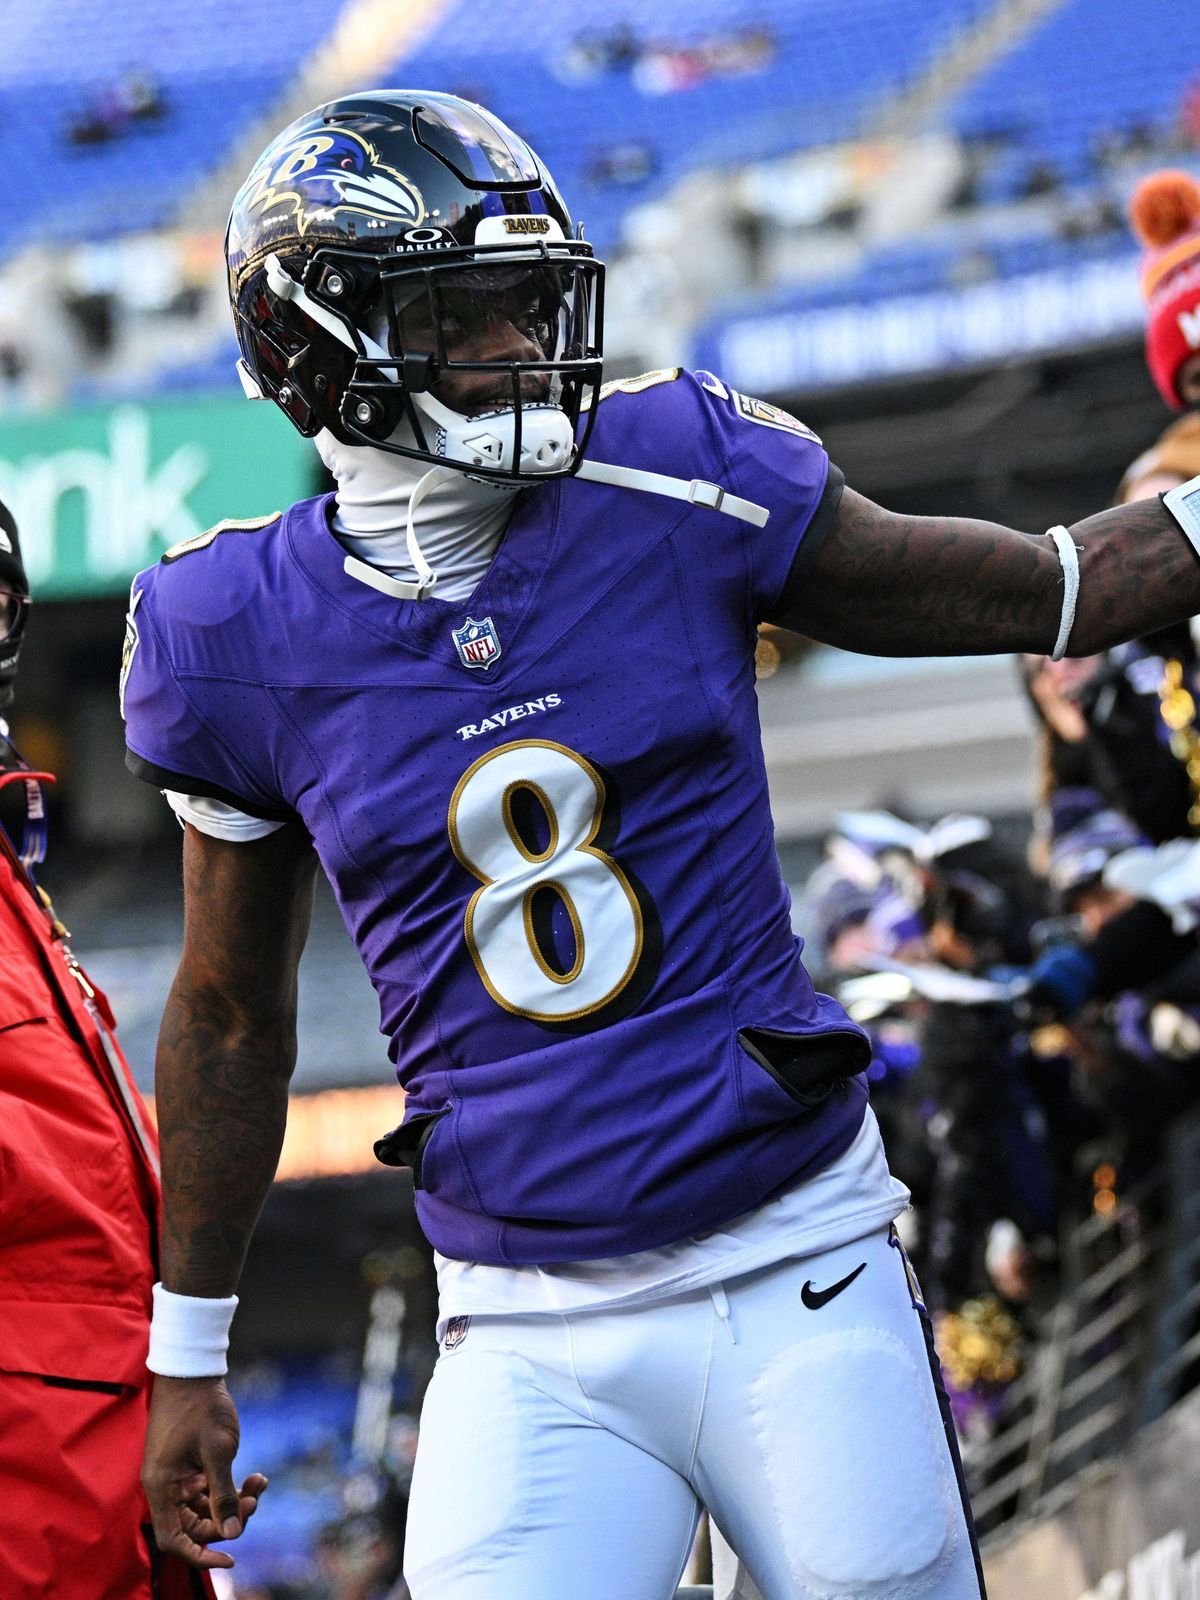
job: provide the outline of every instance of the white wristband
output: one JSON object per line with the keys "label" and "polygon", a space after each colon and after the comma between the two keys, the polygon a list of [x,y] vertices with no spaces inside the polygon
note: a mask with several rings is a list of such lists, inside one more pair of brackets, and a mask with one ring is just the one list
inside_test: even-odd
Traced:
{"label": "white wristband", "polygon": [[1162,495],[1162,502],[1178,524],[1196,552],[1200,556],[1200,476],[1196,476]]}
{"label": "white wristband", "polygon": [[1064,582],[1064,593],[1058,634],[1050,659],[1057,661],[1065,655],[1074,621],[1080,582],[1078,551],[1067,529],[1061,524],[1048,530],[1047,536],[1054,541],[1062,569]]}
{"label": "white wristband", "polygon": [[153,1313],[146,1366],[158,1375],[177,1377],[222,1376],[228,1371],[226,1356],[231,1325],[239,1297],[205,1298],[174,1294],[157,1282],[153,1288]]}

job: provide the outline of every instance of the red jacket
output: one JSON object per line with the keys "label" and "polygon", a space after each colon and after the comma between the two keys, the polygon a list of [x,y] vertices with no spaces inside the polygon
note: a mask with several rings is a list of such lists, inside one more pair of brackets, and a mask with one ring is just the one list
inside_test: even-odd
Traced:
{"label": "red jacket", "polygon": [[[14,1374],[15,1391],[0,1391],[0,1415],[11,1432],[7,1443],[19,1462],[29,1433],[30,1470],[15,1477],[0,1507],[0,1545],[11,1539],[5,1583],[20,1592],[71,1599],[103,1593],[139,1600],[214,1600],[211,1578],[173,1557],[152,1559],[147,1544],[148,1512],[138,1479],[150,1377],[145,1365],[153,1280],[157,1277],[158,1157],[156,1135],[115,1037],[109,1004],[74,961],[63,929],[22,869],[5,834],[0,829],[0,1371]],[[132,1386],[137,1405],[104,1431],[86,1431],[80,1394],[38,1384],[37,1377]],[[55,1530],[62,1527],[86,1544],[97,1521],[102,1525],[94,1566],[79,1570],[64,1558]],[[72,1455],[52,1457],[51,1472],[33,1470],[49,1447]],[[32,1428],[31,1406],[42,1409],[46,1429]],[[90,1502],[84,1507],[71,1497],[82,1489]]]}
{"label": "red jacket", "polygon": [[115,1038],[109,1004],[73,961],[64,933],[22,870],[7,839],[0,832],[0,1369],[144,1387],[148,1323],[157,1256],[158,1162],[156,1135]]}

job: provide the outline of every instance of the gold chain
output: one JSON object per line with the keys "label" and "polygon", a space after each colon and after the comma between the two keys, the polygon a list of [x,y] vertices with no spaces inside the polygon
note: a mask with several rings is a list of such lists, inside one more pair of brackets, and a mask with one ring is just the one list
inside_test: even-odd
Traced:
{"label": "gold chain", "polygon": [[1191,793],[1188,821],[1192,827],[1200,827],[1200,731],[1197,727],[1195,698],[1184,684],[1184,668],[1181,661],[1172,658],[1164,663],[1164,676],[1159,688],[1161,718],[1170,731],[1170,748],[1173,755],[1185,766]]}

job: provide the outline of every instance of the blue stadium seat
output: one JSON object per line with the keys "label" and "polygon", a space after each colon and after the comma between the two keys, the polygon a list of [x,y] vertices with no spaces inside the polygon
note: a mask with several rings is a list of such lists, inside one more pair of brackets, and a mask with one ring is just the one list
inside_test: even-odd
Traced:
{"label": "blue stadium seat", "polygon": [[[771,65],[751,74],[709,78],[679,93],[650,94],[626,66],[579,77],[564,70],[572,44],[601,30],[587,26],[577,5],[548,0],[534,11],[522,0],[467,0],[449,10],[416,53],[405,56],[384,76],[399,84],[445,88],[483,101],[517,128],[539,150],[601,249],[612,248],[623,212],[631,202],[666,190],[701,164],[726,168],[846,137],[859,128],[865,108],[918,73],[984,5],[976,0],[863,0],[850,9],[837,0],[810,0],[806,5],[770,0],[753,10],[753,26],[767,30],[775,45]],[[682,47],[748,27],[746,9],[732,0],[665,1],[637,0],[621,9],[621,20],[638,40]],[[629,188],[601,180],[596,168],[615,142],[644,146],[654,172]]]}
{"label": "blue stadium seat", "polygon": [[[57,0],[51,14],[40,0],[6,0],[0,11],[0,254],[38,239],[59,243],[155,227],[172,219],[192,189],[224,156],[244,128],[265,113],[330,28],[335,16],[326,0],[259,0],[250,8],[235,0],[196,0],[168,12],[136,0]],[[75,146],[68,135],[73,121],[100,105],[132,71],[142,76],[162,95],[162,118],[131,122],[109,142]]]}
{"label": "blue stadium seat", "polygon": [[[1093,147],[1097,135],[1142,124],[1163,130],[1176,118],[1185,89],[1197,76],[1197,54],[1185,46],[1196,34],[1195,0],[1142,0],[1132,9],[1125,0],[1068,0],[982,74],[953,103],[947,113],[947,125],[969,139],[1009,130],[1030,153],[1041,150],[1059,165],[1068,183],[1084,180],[1093,164]],[[1179,48],[1164,48],[1164,41],[1179,41]]]}

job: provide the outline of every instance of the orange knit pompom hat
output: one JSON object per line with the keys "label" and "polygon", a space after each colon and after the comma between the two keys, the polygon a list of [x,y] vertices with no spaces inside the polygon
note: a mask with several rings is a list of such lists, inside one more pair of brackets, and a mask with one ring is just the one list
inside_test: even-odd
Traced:
{"label": "orange knit pompom hat", "polygon": [[1142,289],[1148,304],[1146,354],[1149,371],[1166,404],[1177,410],[1185,406],[1176,385],[1180,369],[1189,358],[1200,355],[1200,185],[1186,171],[1166,170],[1150,174],[1139,183],[1130,200],[1130,217],[1134,232],[1148,250],[1142,265]]}

